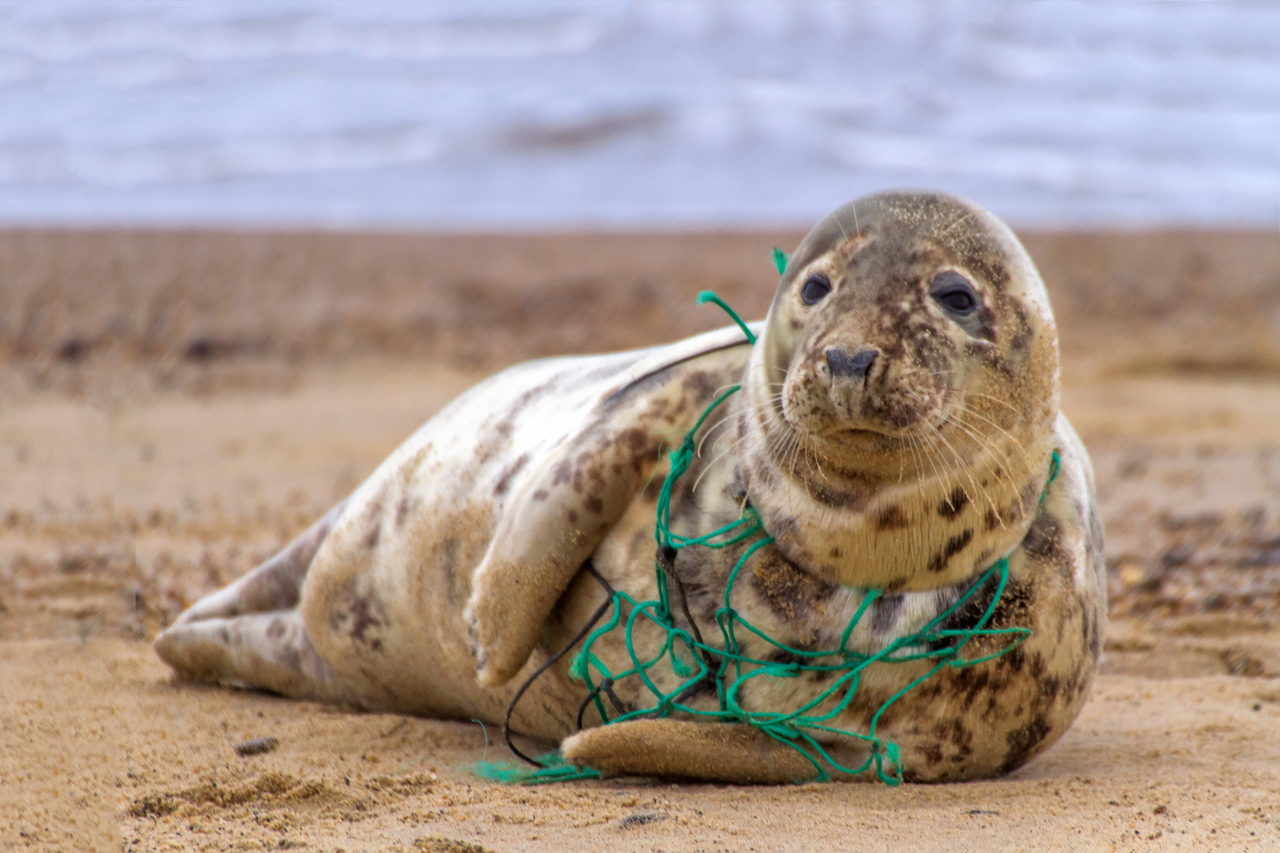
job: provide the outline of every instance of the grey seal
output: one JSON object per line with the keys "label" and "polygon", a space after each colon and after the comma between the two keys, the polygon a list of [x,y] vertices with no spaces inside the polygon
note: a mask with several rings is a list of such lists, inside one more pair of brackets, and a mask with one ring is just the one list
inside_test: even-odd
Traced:
{"label": "grey seal", "polygon": [[[1031,630],[1021,647],[975,667],[943,670],[894,703],[879,719],[880,731],[899,745],[905,777],[923,781],[967,780],[1009,772],[1048,747],[1067,729],[1084,703],[1101,651],[1106,612],[1102,535],[1088,455],[1059,408],[1057,334],[1041,277],[1011,229],[977,205],[938,193],[900,190],[860,198],[820,221],[791,256],[755,345],[734,327],[664,346],[610,355],[547,359],[510,368],[469,390],[420,428],[351,495],[273,559],[194,605],[155,640],[156,651],[173,669],[193,677],[381,710],[500,723],[515,691],[585,625],[605,597],[592,572],[638,599],[655,598],[654,514],[667,454],[728,386],[743,385],[695,435],[699,451],[671,497],[671,527],[690,537],[722,526],[752,507],[774,542],[752,554],[732,594],[734,608],[790,647],[825,648],[841,635],[869,588],[883,591],[849,637],[849,649],[871,652],[945,614],[1001,556],[1008,558],[1008,582],[989,624]],[[751,782],[797,781],[815,775],[803,756],[749,726],[669,717],[576,728],[586,691],[563,656],[532,682],[510,716],[513,731],[558,744],[568,760],[607,772]],[[708,634],[739,549],[683,549],[674,563],[694,621]],[[922,670],[909,663],[871,667],[838,722],[856,730]],[[780,682],[757,678],[741,696],[745,707],[788,710],[822,693],[821,672]],[[610,700],[634,710],[653,700],[642,684],[619,681]],[[973,601],[947,617],[952,627],[971,625],[995,593],[979,589]],[[611,634],[594,651],[623,668],[629,650]],[[831,737],[831,752],[855,762],[865,747]],[[766,656],[772,649],[747,636],[744,651]],[[713,689],[686,702],[714,705]],[[636,644],[660,642],[640,628]]]}

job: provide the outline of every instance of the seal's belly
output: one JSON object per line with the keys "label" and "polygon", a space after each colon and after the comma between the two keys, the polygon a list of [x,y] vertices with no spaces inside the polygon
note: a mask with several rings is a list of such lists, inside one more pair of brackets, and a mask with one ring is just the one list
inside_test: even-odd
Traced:
{"label": "seal's belly", "polygon": [[492,693],[475,686],[475,666],[461,614],[471,591],[471,574],[488,547],[499,516],[547,451],[577,430],[599,396],[598,372],[616,373],[636,358],[631,354],[595,358],[558,359],[522,365],[478,385],[448,406],[396,450],[354,494],[313,562],[304,587],[302,604],[311,641],[324,659],[351,682],[368,705],[442,716],[464,716],[496,705]]}
{"label": "seal's belly", "polygon": [[[443,410],[400,447],[355,492],[312,563],[303,589],[302,607],[311,643],[366,707],[445,717],[500,720],[509,698],[524,680],[523,674],[499,688],[483,688],[476,682],[476,662],[463,612],[472,591],[474,573],[490,547],[501,517],[537,478],[552,452],[598,417],[602,398],[627,381],[628,372],[666,350],[656,348],[607,356],[555,359],[518,366],[478,385]],[[700,381],[677,386],[670,416],[656,429],[652,459],[666,458],[657,448],[678,441],[705,404],[704,397],[741,373],[745,353],[725,351],[696,358]],[[620,583],[644,574],[635,565],[652,565],[653,489],[642,489],[605,538],[606,572]],[[562,676],[568,660],[539,681],[522,702],[517,729],[547,737],[567,735],[576,713],[580,687]],[[599,603],[600,590],[580,586],[578,579],[553,616],[544,643],[524,668],[531,673],[558,644],[586,620],[576,603],[589,610]],[[641,517],[647,519],[648,548],[634,548]]]}

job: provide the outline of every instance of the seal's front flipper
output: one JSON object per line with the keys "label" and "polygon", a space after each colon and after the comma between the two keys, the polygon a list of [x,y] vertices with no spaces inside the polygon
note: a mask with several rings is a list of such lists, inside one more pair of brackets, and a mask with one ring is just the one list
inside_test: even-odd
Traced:
{"label": "seal's front flipper", "polygon": [[744,784],[781,784],[811,781],[818,776],[815,766],[797,751],[749,725],[657,719],[628,721],[585,730],[565,739],[561,746],[561,755],[574,764],[593,768],[608,776],[626,775],[677,778]]}
{"label": "seal's front flipper", "polygon": [[543,623],[574,576],[612,529],[650,477],[664,450],[671,450],[714,396],[741,378],[746,338],[738,328],[724,329],[666,347],[632,365],[603,393],[583,425],[550,453],[508,505],[498,523],[489,549],[473,577],[473,591],[465,611],[481,684],[499,686],[519,672],[539,640]]}

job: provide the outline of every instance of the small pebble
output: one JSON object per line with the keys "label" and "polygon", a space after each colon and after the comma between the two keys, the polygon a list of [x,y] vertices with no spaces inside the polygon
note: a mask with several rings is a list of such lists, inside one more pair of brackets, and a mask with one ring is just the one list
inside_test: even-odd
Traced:
{"label": "small pebble", "polygon": [[238,756],[243,757],[267,753],[276,749],[279,745],[279,741],[276,737],[270,736],[247,740],[235,746],[234,750]]}
{"label": "small pebble", "polygon": [[651,813],[642,813],[629,816],[620,821],[620,829],[624,830],[661,821],[667,818],[667,814]]}

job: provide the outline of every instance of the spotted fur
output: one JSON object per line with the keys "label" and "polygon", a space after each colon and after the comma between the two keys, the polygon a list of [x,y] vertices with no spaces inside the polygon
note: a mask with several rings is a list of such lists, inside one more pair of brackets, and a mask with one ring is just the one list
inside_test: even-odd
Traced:
{"label": "spotted fur", "polygon": [[[880,718],[880,733],[900,743],[909,778],[936,781],[992,776],[1020,766],[1059,737],[1081,709],[1100,651],[1105,614],[1102,545],[1087,454],[1058,410],[1056,339],[1042,283],[1015,237],[998,220],[971,204],[934,193],[896,193],[862,198],[819,223],[791,258],[755,347],[733,328],[653,350],[536,362],[511,369],[470,390],[421,428],[343,503],[289,548],[230,587],[197,603],[157,640],[156,649],[174,668],[197,677],[406,713],[500,722],[515,688],[585,623],[604,595],[582,566],[587,560],[614,586],[638,599],[657,598],[652,525],[671,449],[720,393],[739,382],[744,389],[715,411],[696,437],[700,451],[671,496],[672,528],[693,536],[732,522],[751,504],[775,541],[752,556],[731,594],[732,607],[778,641],[796,649],[834,648],[869,586],[885,590],[849,637],[851,648],[870,652],[917,630],[955,603],[991,563],[1008,553],[1011,578],[993,622],[1032,629],[1031,639],[1010,655],[971,668],[947,669],[894,704]],[[567,655],[535,682],[512,716],[515,730],[561,744],[568,757],[610,770],[748,781],[787,781],[808,772],[782,746],[729,726],[689,729],[687,722],[654,720],[572,732],[585,689],[567,675]],[[673,559],[695,629],[716,638],[715,615],[744,544],[723,550],[685,548]],[[881,704],[922,672],[920,663],[870,667],[856,699],[832,725],[864,731]],[[794,708],[823,692],[830,674],[812,673],[793,679],[751,679],[741,696],[746,708],[768,712]],[[930,281],[942,271],[971,281],[980,303],[962,318],[948,315],[930,295]],[[613,685],[610,701],[627,710],[652,706],[652,695],[633,679]],[[593,649],[608,665],[625,670],[630,654],[615,631]],[[949,617],[954,627],[972,625],[992,599],[986,587]],[[831,283],[830,295],[810,306],[797,295],[815,273]],[[789,654],[743,635],[746,654],[782,661]],[[657,648],[662,635],[640,623],[633,637],[641,654]],[[682,699],[710,710],[718,700],[709,682]],[[1057,450],[1062,470],[1046,493],[1050,454]],[[830,748],[856,762],[859,746],[833,740]]]}

